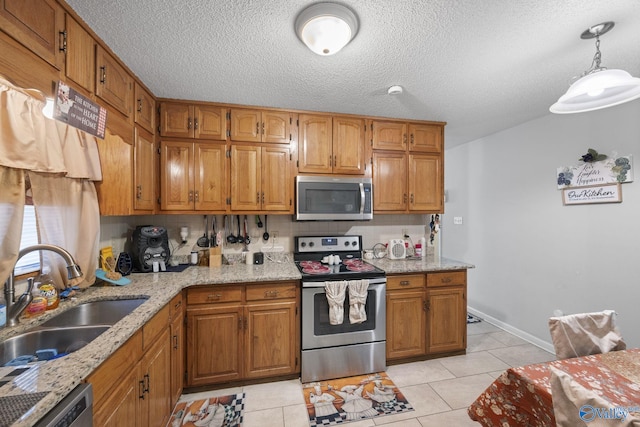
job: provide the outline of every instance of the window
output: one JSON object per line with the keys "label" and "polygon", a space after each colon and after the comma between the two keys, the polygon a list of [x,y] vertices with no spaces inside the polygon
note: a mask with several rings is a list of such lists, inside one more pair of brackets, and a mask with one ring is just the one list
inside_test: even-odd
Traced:
{"label": "window", "polygon": [[[23,227],[20,248],[22,249],[39,243],[36,221],[35,210],[34,205],[25,205],[24,210]],[[40,270],[40,258],[39,251],[34,251],[19,259],[14,271],[16,276]]]}

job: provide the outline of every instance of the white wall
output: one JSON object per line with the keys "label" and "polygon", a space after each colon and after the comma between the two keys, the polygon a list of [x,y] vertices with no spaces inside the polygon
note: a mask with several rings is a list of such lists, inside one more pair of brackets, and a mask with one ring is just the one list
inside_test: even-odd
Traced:
{"label": "white wall", "polygon": [[[448,193],[443,226],[442,255],[477,265],[468,274],[468,304],[473,311],[543,343],[543,347],[551,348],[547,321],[556,309],[571,313],[614,309],[618,314],[619,326],[629,347],[640,347],[640,336],[636,327],[640,322],[640,178],[638,165],[634,165],[635,182],[622,184],[622,203],[563,206],[556,181],[556,167],[578,165],[578,160],[590,147],[603,154],[633,155],[635,162],[640,162],[640,100],[599,111],[570,115],[548,115],[527,123],[445,151],[445,187]],[[453,225],[453,216],[463,216],[463,225]]]}

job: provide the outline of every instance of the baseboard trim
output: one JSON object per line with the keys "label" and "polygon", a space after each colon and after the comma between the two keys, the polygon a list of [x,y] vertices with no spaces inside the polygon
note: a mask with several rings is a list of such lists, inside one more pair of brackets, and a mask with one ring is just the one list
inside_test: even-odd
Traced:
{"label": "baseboard trim", "polygon": [[491,316],[478,310],[468,307],[468,312],[495,326],[508,332],[554,355],[555,351],[552,343],[540,339],[528,333],[514,327]]}

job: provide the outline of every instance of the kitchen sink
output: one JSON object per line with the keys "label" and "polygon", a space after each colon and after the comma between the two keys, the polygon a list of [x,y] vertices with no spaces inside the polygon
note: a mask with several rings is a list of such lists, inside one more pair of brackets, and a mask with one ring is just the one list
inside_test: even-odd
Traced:
{"label": "kitchen sink", "polygon": [[112,325],[116,323],[148,299],[142,298],[137,299],[111,300],[96,301],[84,303],[69,309],[42,323],[40,327],[62,327],[77,326],[100,325]]}
{"label": "kitchen sink", "polygon": [[111,326],[106,325],[98,326],[82,326],[41,329],[32,330],[7,339],[0,344],[0,366],[21,356],[35,356],[38,350],[44,350],[55,349],[58,355],[75,351],[81,348],[96,338]]}

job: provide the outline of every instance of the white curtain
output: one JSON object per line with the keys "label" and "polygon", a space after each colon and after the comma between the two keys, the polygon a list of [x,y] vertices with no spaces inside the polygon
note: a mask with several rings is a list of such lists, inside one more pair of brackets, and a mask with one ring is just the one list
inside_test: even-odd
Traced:
{"label": "white curtain", "polygon": [[[29,176],[41,243],[57,244],[70,252],[84,273],[83,278],[75,284],[85,288],[95,282],[95,272],[98,262],[99,228],[99,210],[94,181],[102,179],[96,138],[67,125],[44,117],[42,110],[45,100],[40,92],[17,87],[0,75],[0,177],[3,186],[0,195],[0,232],[3,237],[0,252],[0,282],[4,282],[9,276],[16,261],[19,250],[25,194],[25,173]],[[49,265],[58,287],[63,288],[67,282],[66,264],[60,256],[50,253],[42,253],[43,264]]]}

